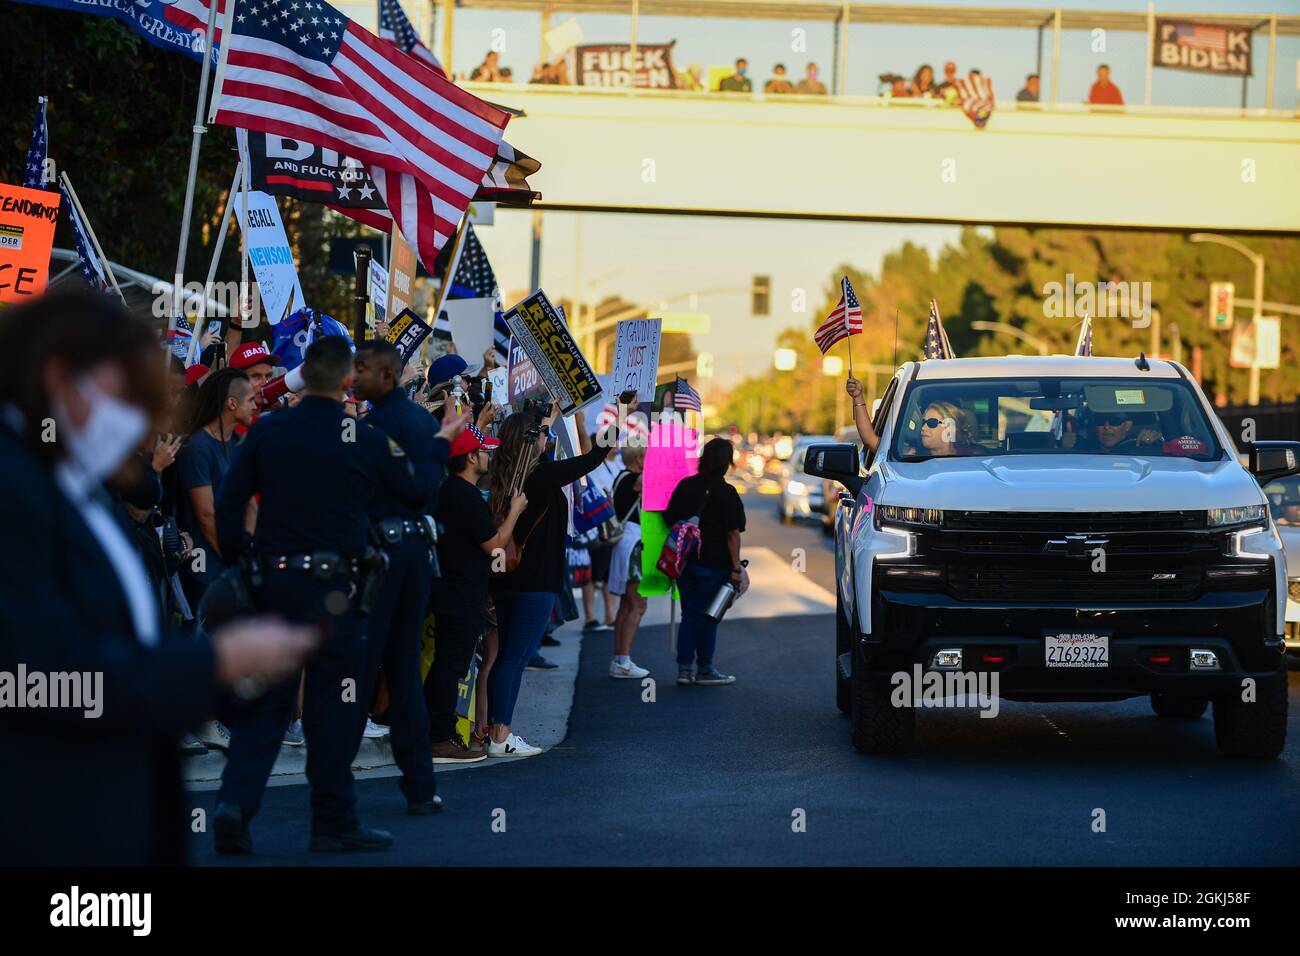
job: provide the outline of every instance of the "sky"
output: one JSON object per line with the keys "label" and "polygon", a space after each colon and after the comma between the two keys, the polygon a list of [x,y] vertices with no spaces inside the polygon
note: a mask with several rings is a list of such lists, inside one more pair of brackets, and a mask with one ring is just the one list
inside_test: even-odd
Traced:
{"label": "sky", "polygon": [[[693,337],[695,349],[715,354],[715,384],[723,387],[770,367],[776,334],[791,325],[807,325],[813,317],[790,311],[792,292],[804,288],[811,309],[818,308],[836,267],[844,262],[877,273],[883,254],[909,240],[935,251],[957,238],[956,226],[813,222],[554,212],[544,215],[541,265],[542,287],[555,298],[583,295],[592,303],[612,294],[653,308],[667,298],[666,309],[710,312],[711,332]],[[962,74],[973,65],[992,78],[998,97],[1012,98],[1036,63],[1037,35],[1034,30],[892,27],[862,24],[849,27],[846,93],[876,94],[876,76],[889,70],[910,76],[920,63],[930,63],[939,74],[944,60],[955,59]],[[799,77],[809,59],[818,62],[829,86],[834,32],[829,24],[776,21],[641,17],[639,43],[675,41],[674,66],[729,64],[739,55],[747,56],[756,86],[768,78],[774,62],[784,62],[789,73]],[[452,67],[457,74],[473,68],[495,39],[506,44],[500,60],[525,82],[540,55],[540,16],[533,12],[462,8],[456,10]],[[1085,100],[1097,63],[1106,62],[1129,101],[1142,102],[1145,82],[1146,34],[1108,33],[1104,53],[1092,51],[1093,36],[1073,30],[1062,37],[1061,100]],[[531,212],[498,208],[494,225],[477,230],[505,294],[524,290],[529,283]],[[1240,80],[1156,70],[1153,82],[1153,104],[1234,107],[1240,105]],[[1300,0],[1170,0],[1169,12],[1300,14]],[[1275,76],[1275,106],[1296,109],[1300,74],[1300,38],[1279,38]],[[628,42],[631,16],[577,15],[585,43]],[[772,276],[772,315],[751,317],[748,289],[755,274]],[[1079,0],[1074,9],[1145,11],[1147,5],[1123,0]],[[1043,0],[946,0],[947,5],[1044,8]],[[792,29],[806,28],[806,52],[791,53]],[[1263,106],[1263,81],[1250,82],[1249,106]],[[571,18],[560,1],[551,17],[553,28]],[[342,4],[340,8],[366,22],[362,12],[374,6]],[[1051,70],[1051,30],[1044,37],[1044,70]],[[403,0],[418,28],[423,4]],[[1266,63],[1267,41],[1256,37],[1256,62]],[[688,292],[708,289],[741,289],[690,299]],[[565,159],[539,156],[544,165]]]}

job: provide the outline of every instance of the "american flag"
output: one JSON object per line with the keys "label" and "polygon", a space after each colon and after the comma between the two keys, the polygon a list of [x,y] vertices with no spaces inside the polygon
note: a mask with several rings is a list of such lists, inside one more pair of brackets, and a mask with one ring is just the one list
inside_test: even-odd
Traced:
{"label": "american flag", "polygon": [[1180,23],[1175,25],[1175,41],[1178,46],[1204,50],[1226,54],[1228,50],[1227,31],[1221,27],[1187,23]]}
{"label": "american flag", "polygon": [[22,185],[26,188],[39,189],[46,189],[44,177],[48,151],[48,130],[46,114],[46,98],[42,96],[38,100],[38,109],[26,158]]}
{"label": "american flag", "polygon": [[403,10],[398,0],[379,0],[378,11],[378,38],[394,43],[405,52],[417,57],[430,65],[437,73],[446,78],[446,71],[429,48],[423,44]]}
{"label": "american flag", "polygon": [[499,148],[509,114],[458,88],[419,59],[376,37],[328,4],[306,0],[236,0],[233,34],[226,39],[227,61],[215,122],[285,136],[336,150],[365,163],[400,231],[427,265],[453,234]]}
{"label": "american flag", "polygon": [[448,299],[492,298],[494,302],[494,325],[493,344],[500,363],[504,365],[508,361],[511,333],[504,319],[499,287],[489,260],[470,223],[466,223],[461,256],[448,291]]}
{"label": "american flag", "polygon": [[983,128],[991,116],[995,104],[992,81],[980,74],[957,79],[956,85],[963,111],[976,128]]}
{"label": "american flag", "polygon": [[1091,316],[1085,316],[1076,345],[1075,352],[1075,356],[1093,356],[1093,334]]}
{"label": "american flag", "polygon": [[699,393],[691,387],[686,380],[679,377],[675,381],[674,389],[670,396],[672,401],[672,407],[678,410],[692,409],[698,412],[701,411],[701,399]]}
{"label": "american flag", "polygon": [[815,332],[815,341],[824,355],[837,342],[853,334],[860,334],[863,329],[863,321],[862,310],[847,275],[841,282],[842,292],[841,297],[835,308]]}
{"label": "american flag", "polygon": [[924,359],[946,359],[954,357],[946,332],[943,327],[936,300],[931,299],[929,315],[923,353]]}
{"label": "american flag", "polygon": [[100,292],[107,292],[111,286],[91,240],[88,227],[81,217],[66,185],[61,182],[62,205],[66,209],[73,232],[82,277],[93,290]]}

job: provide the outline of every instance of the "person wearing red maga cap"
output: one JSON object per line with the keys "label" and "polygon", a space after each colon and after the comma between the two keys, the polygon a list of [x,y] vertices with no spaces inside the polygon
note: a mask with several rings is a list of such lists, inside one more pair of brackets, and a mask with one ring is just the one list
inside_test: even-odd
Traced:
{"label": "person wearing red maga cap", "polygon": [[483,751],[470,752],[456,731],[458,681],[467,671],[478,639],[488,628],[484,612],[488,599],[488,584],[494,554],[502,554],[528,501],[523,494],[513,496],[504,522],[497,528],[478,486],[489,470],[489,454],[500,445],[499,439],[486,437],[471,424],[452,443],[448,468],[451,476],[440,491],[436,514],[440,529],[437,546],[442,576],[434,581],[433,608],[436,623],[435,658],[423,684],[430,723],[430,750],[434,763],[461,763],[485,759]]}
{"label": "person wearing red maga cap", "polygon": [[272,378],[274,367],[279,364],[278,360],[266,347],[263,343],[254,341],[242,344],[234,350],[228,362],[230,367],[242,370],[247,374],[255,392],[260,395],[261,390]]}

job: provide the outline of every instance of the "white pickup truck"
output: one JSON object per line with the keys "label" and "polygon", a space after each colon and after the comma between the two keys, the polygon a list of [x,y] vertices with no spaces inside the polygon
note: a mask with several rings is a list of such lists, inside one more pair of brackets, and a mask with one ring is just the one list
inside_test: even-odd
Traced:
{"label": "white pickup truck", "polygon": [[880,446],[861,464],[853,444],[811,445],[804,471],[843,485],[836,525],[837,623],[836,658],[837,705],[852,717],[854,747],[866,753],[899,752],[912,745],[917,709],[891,693],[900,673],[994,674],[1000,699],[1039,701],[1108,701],[1148,695],[1157,716],[1199,718],[1211,701],[1218,746],[1229,755],[1275,758],[1285,745],[1287,682],[1283,632],[1287,587],[1285,555],[1260,485],[1300,472],[1300,442],[1261,442],[1248,445],[1249,469],[1239,464],[1234,443],[1195,382],[1178,363],[1140,358],[1011,356],[910,362],[898,369],[873,415]]}

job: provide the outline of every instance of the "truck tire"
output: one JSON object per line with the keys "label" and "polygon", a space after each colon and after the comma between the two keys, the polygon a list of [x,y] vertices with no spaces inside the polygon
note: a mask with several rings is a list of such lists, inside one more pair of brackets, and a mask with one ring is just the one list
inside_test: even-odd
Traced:
{"label": "truck tire", "polygon": [[894,707],[890,702],[891,688],[888,682],[879,678],[870,680],[855,668],[851,684],[852,692],[852,739],[855,749],[865,754],[898,754],[908,752],[913,745],[915,728],[915,710],[911,707]]}
{"label": "truck tire", "polygon": [[1288,702],[1288,691],[1285,671],[1277,678],[1260,680],[1257,685],[1255,702],[1243,702],[1239,693],[1214,699],[1213,716],[1217,744],[1220,751],[1229,756],[1262,759],[1274,759],[1280,754],[1285,744]]}
{"label": "truck tire", "polygon": [[1201,717],[1207,709],[1208,701],[1199,699],[1176,697],[1164,694],[1153,693],[1150,699],[1152,708],[1156,715],[1163,718],[1182,719],[1196,719]]}

